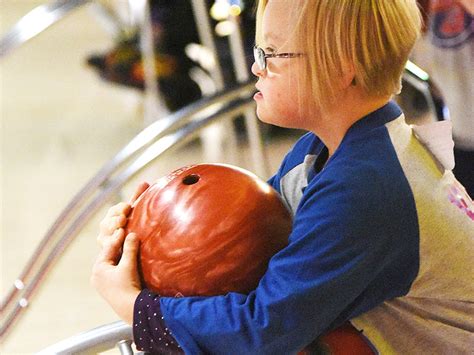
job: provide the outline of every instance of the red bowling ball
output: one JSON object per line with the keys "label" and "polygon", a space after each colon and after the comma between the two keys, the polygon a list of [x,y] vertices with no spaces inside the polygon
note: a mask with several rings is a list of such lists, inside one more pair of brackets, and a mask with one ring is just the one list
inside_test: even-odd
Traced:
{"label": "red bowling ball", "polygon": [[[141,240],[139,261],[143,283],[150,289],[163,296],[200,296],[220,295],[231,291],[247,293],[254,289],[265,272],[270,258],[287,245],[292,223],[290,214],[278,194],[270,186],[248,171],[227,165],[215,164],[202,164],[181,168],[158,180],[147,189],[134,204],[126,229],[137,234]],[[337,355],[353,354],[370,355],[375,354],[364,337],[349,323],[313,341],[311,345],[300,351],[298,355],[326,354]]]}
{"label": "red bowling ball", "polygon": [[276,191],[252,173],[233,166],[218,164],[201,164],[181,168],[158,180],[147,189],[134,204],[126,229],[137,234],[141,242],[140,246],[139,263],[143,282],[151,290],[163,296],[199,296],[221,295],[232,291],[236,292],[247,293],[256,288],[259,281],[265,272],[270,258],[287,245],[292,223],[291,215]]}

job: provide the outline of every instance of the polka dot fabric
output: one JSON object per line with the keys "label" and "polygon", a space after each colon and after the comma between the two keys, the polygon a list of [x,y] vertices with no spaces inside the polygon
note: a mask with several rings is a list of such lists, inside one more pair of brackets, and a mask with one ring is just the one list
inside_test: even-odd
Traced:
{"label": "polka dot fabric", "polygon": [[134,311],[133,334],[135,343],[138,350],[148,353],[168,355],[169,354],[184,354],[184,353],[168,328],[161,313],[160,306],[160,296],[151,292],[150,290],[144,289],[138,296],[135,302]]}

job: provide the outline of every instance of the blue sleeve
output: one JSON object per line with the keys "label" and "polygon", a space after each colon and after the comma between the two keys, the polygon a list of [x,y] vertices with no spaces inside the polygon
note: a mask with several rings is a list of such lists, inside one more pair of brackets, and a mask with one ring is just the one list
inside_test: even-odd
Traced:
{"label": "blue sleeve", "polygon": [[418,244],[415,220],[405,220],[400,224],[404,212],[392,209],[390,193],[373,172],[361,171],[344,173],[338,170],[331,178],[318,181],[307,187],[296,215],[289,245],[273,257],[265,274],[256,290],[247,295],[232,293],[222,296],[211,297],[161,298],[161,309],[168,325],[186,353],[241,354],[287,354],[296,352],[327,330],[372,308],[384,301],[407,293],[418,269]]}

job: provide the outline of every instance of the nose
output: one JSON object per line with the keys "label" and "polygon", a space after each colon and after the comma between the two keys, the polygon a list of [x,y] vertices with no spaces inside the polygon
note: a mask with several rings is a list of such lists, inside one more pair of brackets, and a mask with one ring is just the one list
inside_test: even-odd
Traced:
{"label": "nose", "polygon": [[259,77],[263,76],[264,72],[264,70],[261,70],[257,64],[258,63],[254,62],[251,67],[252,74],[253,73],[255,76]]}

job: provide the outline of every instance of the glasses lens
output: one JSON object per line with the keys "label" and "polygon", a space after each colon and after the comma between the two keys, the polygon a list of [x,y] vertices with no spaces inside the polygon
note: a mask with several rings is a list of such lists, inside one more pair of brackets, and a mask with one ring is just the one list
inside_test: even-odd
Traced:
{"label": "glasses lens", "polygon": [[264,70],[266,66],[265,64],[266,59],[265,58],[265,54],[262,48],[256,46],[255,48],[254,46],[254,57],[255,61],[260,69],[260,70]]}

